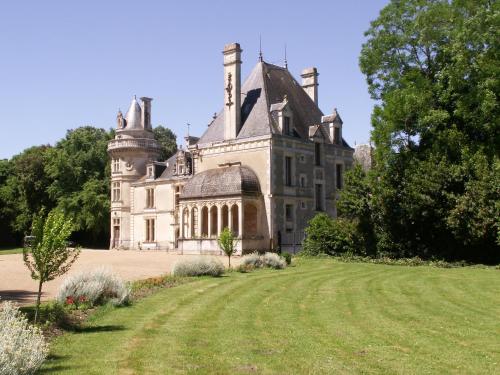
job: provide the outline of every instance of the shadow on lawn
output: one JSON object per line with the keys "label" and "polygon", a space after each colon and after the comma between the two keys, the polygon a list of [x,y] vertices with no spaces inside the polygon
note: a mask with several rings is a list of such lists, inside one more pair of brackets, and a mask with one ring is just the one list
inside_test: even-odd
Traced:
{"label": "shadow on lawn", "polygon": [[[31,303],[35,303],[37,295],[37,292],[25,290],[2,290],[0,293],[0,298],[4,301],[12,301],[21,304]],[[44,294],[42,292],[42,297]]]}
{"label": "shadow on lawn", "polygon": [[93,326],[75,327],[74,330],[75,333],[93,333],[106,332],[121,331],[125,330],[125,326],[121,325],[103,325],[101,326]]}

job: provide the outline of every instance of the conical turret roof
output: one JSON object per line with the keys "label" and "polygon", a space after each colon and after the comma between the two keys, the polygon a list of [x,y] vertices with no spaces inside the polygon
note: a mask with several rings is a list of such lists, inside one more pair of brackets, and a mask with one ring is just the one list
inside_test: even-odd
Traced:
{"label": "conical turret roof", "polygon": [[134,97],[128,111],[126,115],[126,128],[129,129],[141,129],[141,108],[138,102],[137,101],[135,95]]}

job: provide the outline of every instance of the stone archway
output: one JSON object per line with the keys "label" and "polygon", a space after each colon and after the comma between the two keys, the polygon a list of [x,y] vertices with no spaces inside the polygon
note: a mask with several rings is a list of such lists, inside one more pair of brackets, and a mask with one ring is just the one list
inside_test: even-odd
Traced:
{"label": "stone archway", "polygon": [[231,207],[231,218],[232,224],[231,222],[231,227],[233,234],[238,235],[239,233],[239,211],[238,206],[237,204],[233,204]]}
{"label": "stone archway", "polygon": [[209,232],[208,228],[209,226],[209,212],[208,207],[204,206],[203,207],[201,211],[201,219],[202,223],[201,230],[201,235],[204,236],[208,236]]}

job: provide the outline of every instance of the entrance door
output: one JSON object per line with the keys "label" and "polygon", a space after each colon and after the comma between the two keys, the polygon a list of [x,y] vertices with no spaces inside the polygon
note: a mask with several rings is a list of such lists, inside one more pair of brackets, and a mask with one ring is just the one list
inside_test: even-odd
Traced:
{"label": "entrance door", "polygon": [[113,229],[113,248],[117,248],[119,246],[120,236],[120,226],[114,226]]}

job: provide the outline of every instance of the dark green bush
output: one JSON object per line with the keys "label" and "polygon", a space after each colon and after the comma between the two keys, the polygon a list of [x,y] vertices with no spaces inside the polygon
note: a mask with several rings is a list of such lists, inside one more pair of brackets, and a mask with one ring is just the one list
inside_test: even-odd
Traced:
{"label": "dark green bush", "polygon": [[288,266],[289,264],[290,266],[292,259],[292,255],[289,253],[286,252],[282,254],[282,255],[285,260]]}
{"label": "dark green bush", "polygon": [[309,221],[309,225],[306,229],[306,238],[303,244],[303,253],[306,255],[318,255],[323,254],[334,255],[338,255],[347,253],[352,254],[364,254],[363,242],[361,236],[357,231],[357,227],[354,221],[340,218],[334,219],[324,213],[319,213]]}

